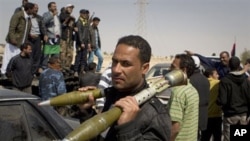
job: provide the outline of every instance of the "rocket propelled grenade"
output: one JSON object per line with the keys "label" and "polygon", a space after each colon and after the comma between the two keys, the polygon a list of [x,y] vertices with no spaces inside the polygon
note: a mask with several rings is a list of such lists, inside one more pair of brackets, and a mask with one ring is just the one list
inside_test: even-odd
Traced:
{"label": "rocket propelled grenade", "polygon": [[43,106],[47,105],[56,106],[73,105],[87,102],[89,94],[92,94],[96,100],[96,98],[98,98],[103,97],[100,89],[93,89],[95,90],[90,90],[83,92],[79,91],[75,91],[63,94],[56,97],[54,97],[50,99],[39,103],[38,105]]}
{"label": "rocket propelled grenade", "polygon": [[[64,141],[87,141],[95,137],[112,125],[114,122],[118,120],[122,112],[122,110],[118,107],[114,107],[109,110],[100,114],[97,115],[89,119],[83,123],[77,128],[69,134],[62,140]],[[178,70],[175,70],[170,72],[164,77],[149,80],[148,82],[151,86],[148,88],[143,90],[134,96],[138,103],[140,105],[148,100],[156,94],[161,92],[171,86],[174,86],[186,84],[187,80],[187,76],[182,71]]]}

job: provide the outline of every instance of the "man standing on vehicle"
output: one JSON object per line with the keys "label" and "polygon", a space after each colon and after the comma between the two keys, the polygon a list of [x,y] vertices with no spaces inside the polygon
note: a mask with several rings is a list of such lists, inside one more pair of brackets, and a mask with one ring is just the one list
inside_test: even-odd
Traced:
{"label": "man standing on vehicle", "polygon": [[8,73],[11,77],[12,75],[12,82],[15,90],[26,92],[31,94],[32,92],[31,86],[34,72],[32,72],[32,65],[33,63],[31,55],[32,49],[32,45],[29,43],[25,43],[20,46],[21,53],[13,57],[10,61],[7,68],[7,75]]}
{"label": "man standing on vehicle", "polygon": [[99,72],[101,71],[102,63],[103,63],[103,59],[101,49],[101,43],[99,31],[98,27],[100,20],[100,18],[96,17],[94,17],[92,21],[92,25],[90,26],[91,42],[91,51],[89,51],[88,62],[89,63],[93,62],[94,58],[94,54],[96,55],[98,59],[98,63],[97,66],[96,71]]}
{"label": "man standing on vehicle", "polygon": [[48,38],[47,42],[44,44],[43,51],[43,55],[41,63],[41,69],[46,69],[49,57],[54,56],[59,56],[60,51],[60,47],[61,29],[61,24],[58,15],[57,7],[55,2],[50,2],[48,5],[48,9],[49,11],[44,13],[43,16],[43,21],[44,21],[47,32]]}
{"label": "man standing on vehicle", "polygon": [[61,49],[60,50],[60,59],[62,64],[62,68],[65,69],[70,70],[71,64],[72,66],[73,54],[74,49],[73,46],[73,34],[75,26],[75,18],[71,15],[73,11],[74,7],[75,6],[71,4],[67,4],[64,8],[65,8],[65,10],[61,12],[59,16],[62,27],[62,33],[60,45]]}
{"label": "man standing on vehicle", "polygon": [[74,72],[75,70],[74,76],[77,77],[79,76],[79,73],[82,73],[87,70],[87,54],[90,49],[91,45],[91,40],[89,28],[89,11],[85,9],[81,9],[83,10],[80,10],[80,15],[78,20],[77,21],[76,25],[77,29],[76,36],[76,53],[74,67]]}
{"label": "man standing on vehicle", "polygon": [[24,11],[20,11],[16,13],[11,17],[8,34],[7,33],[6,42],[7,42],[5,48],[3,57],[3,61],[1,69],[1,75],[2,79],[6,79],[7,78],[5,75],[7,66],[11,58],[16,55],[20,53],[20,46],[27,41],[29,32],[30,32],[31,26],[31,21],[29,16],[33,14],[34,4],[32,3],[26,3],[24,7]]}
{"label": "man standing on vehicle", "polygon": [[48,38],[46,30],[45,25],[41,16],[39,15],[38,14],[38,10],[39,8],[37,4],[34,4],[34,12],[31,17],[31,21],[32,25],[29,35],[28,40],[32,45],[32,55],[31,55],[33,59],[33,71],[34,69],[35,73],[40,73],[38,72],[42,55],[42,41],[47,42]]}

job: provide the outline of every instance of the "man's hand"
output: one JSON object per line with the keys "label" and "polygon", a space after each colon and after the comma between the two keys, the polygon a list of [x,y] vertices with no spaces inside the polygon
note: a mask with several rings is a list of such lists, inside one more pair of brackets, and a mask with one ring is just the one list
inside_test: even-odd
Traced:
{"label": "man's hand", "polygon": [[13,45],[17,45],[17,41],[12,39],[11,38],[10,43]]}
{"label": "man's hand", "polygon": [[[87,103],[79,104],[78,105],[81,111],[85,111],[83,110],[90,108],[95,104],[95,100],[93,95],[91,93],[88,97],[88,102]],[[89,90],[93,90],[97,88],[94,86],[87,86],[85,87],[80,88],[77,90],[84,92]]]}
{"label": "man's hand", "polygon": [[84,49],[85,47],[85,45],[83,44],[81,44],[81,48]]}
{"label": "man's hand", "polygon": [[88,52],[92,51],[91,46],[91,44],[88,44],[87,52],[88,50]]}
{"label": "man's hand", "polygon": [[191,51],[187,50],[183,51],[187,53],[187,55],[189,55],[191,56],[195,54]]}
{"label": "man's hand", "polygon": [[46,35],[45,34],[43,39],[46,43],[48,40],[48,36]]}
{"label": "man's hand", "polygon": [[40,35],[34,34],[30,34],[30,37],[33,39],[38,37]]}
{"label": "man's hand", "polygon": [[78,32],[78,28],[76,27],[74,27],[74,31],[77,32]]}
{"label": "man's hand", "polygon": [[120,107],[122,109],[122,113],[120,117],[117,122],[118,125],[120,125],[128,122],[134,119],[137,115],[137,113],[138,113],[140,109],[137,102],[135,98],[131,96],[128,96],[119,100],[115,103],[115,106]]}

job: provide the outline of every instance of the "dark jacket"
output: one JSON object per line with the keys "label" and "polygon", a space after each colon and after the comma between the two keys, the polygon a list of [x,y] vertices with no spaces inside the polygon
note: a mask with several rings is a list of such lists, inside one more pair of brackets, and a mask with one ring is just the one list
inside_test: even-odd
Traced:
{"label": "dark jacket", "polygon": [[10,61],[7,67],[7,73],[11,73],[12,77],[12,82],[15,87],[20,88],[25,88],[31,86],[31,85],[33,78],[32,65],[32,58],[28,57],[21,56],[19,53],[18,55],[14,56]]}
{"label": "dark jacket", "polygon": [[26,21],[24,13],[24,11],[20,11],[16,13],[11,17],[11,18],[9,26],[9,30],[6,38],[6,42],[7,42],[18,47],[20,47],[22,43],[23,39],[24,38],[25,38],[24,42],[28,41],[27,40],[27,38],[30,32],[31,26],[31,22],[32,21],[28,20],[28,23],[26,35],[24,35],[25,33],[26,25]]}
{"label": "dark jacket", "polygon": [[43,17],[39,15],[36,15],[36,18],[38,22],[39,28],[40,29],[41,37],[45,37],[43,36],[47,35],[47,33],[44,21],[43,22]]}
{"label": "dark jacket", "polygon": [[[66,11],[64,11],[60,13],[59,17],[60,23],[61,21],[62,32],[61,39],[65,40],[66,42],[69,38],[69,41],[72,41],[73,39],[73,32],[75,24],[75,18],[71,17],[71,15],[70,14],[65,12]],[[69,21],[66,23],[64,23],[66,19],[67,20]],[[72,26],[70,22],[74,23],[72,24]]]}
{"label": "dark jacket", "polygon": [[205,130],[207,128],[208,110],[209,97],[210,89],[210,85],[208,80],[205,76],[201,74],[199,69],[195,69],[194,73],[190,76],[190,83],[195,87],[198,92],[199,96],[199,129],[201,130]]}
{"label": "dark jacket", "polygon": [[[91,47],[92,49],[96,49],[96,47],[102,48],[101,47],[101,43],[99,31],[98,27],[94,27],[93,24],[90,28],[91,42]],[[97,31],[98,41],[96,41],[96,36],[95,31]]]}
{"label": "dark jacket", "polygon": [[21,7],[17,7],[14,12],[14,14],[23,10],[23,6],[19,6]]}
{"label": "dark jacket", "polygon": [[[134,120],[125,124],[119,126],[115,123],[111,126],[105,139],[105,141],[127,141],[150,140],[157,140],[166,141],[170,140],[171,122],[170,116],[168,111],[165,105],[164,105],[155,97],[153,97],[142,105],[140,107],[140,111],[137,116]],[[121,98],[122,98],[128,95],[127,94],[119,92],[114,88],[113,87],[105,89],[106,99],[106,100],[103,111],[104,111],[108,110],[111,105]],[[138,91],[131,92],[132,96],[148,86],[145,84],[144,86],[139,89],[138,90]]]}
{"label": "dark jacket", "polygon": [[201,62],[205,68],[205,69],[208,68],[216,68],[217,71],[219,75],[219,79],[223,78],[225,76],[229,73],[230,70],[229,67],[225,66],[223,63],[219,62],[215,62],[199,54],[195,54],[195,56],[199,57],[199,58]]}
{"label": "dark jacket", "polygon": [[221,106],[225,117],[228,117],[236,115],[243,113],[247,113],[248,112],[247,97],[249,97],[250,87],[249,82],[246,78],[244,74],[236,74],[230,73],[223,78],[222,78],[219,84],[219,93],[217,101],[217,104]]}
{"label": "dark jacket", "polygon": [[80,46],[82,44],[90,44],[91,42],[91,40],[90,33],[88,20],[85,19],[85,22],[83,23],[80,18],[79,18],[77,22],[76,23],[76,27],[78,28],[78,32],[76,32],[76,45]]}
{"label": "dark jacket", "polygon": [[[54,17],[50,11],[46,12],[45,12],[42,17],[43,17],[43,21],[45,25],[46,29],[47,35],[49,38],[56,38],[56,36],[62,36],[60,35],[55,35],[54,28],[55,23],[54,18]],[[60,22],[58,15],[57,17]]]}

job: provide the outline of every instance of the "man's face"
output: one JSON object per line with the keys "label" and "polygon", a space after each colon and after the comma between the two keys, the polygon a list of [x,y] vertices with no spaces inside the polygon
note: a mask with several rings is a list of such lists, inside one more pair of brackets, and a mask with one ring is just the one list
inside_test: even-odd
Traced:
{"label": "man's face", "polygon": [[84,13],[80,15],[83,17],[81,18],[88,19],[90,17],[88,15],[90,14]]}
{"label": "man's face", "polygon": [[22,3],[23,7],[27,2],[28,4],[28,0],[23,0]]}
{"label": "man's face", "polygon": [[72,5],[71,7],[67,7],[66,9],[67,13],[71,14],[73,10],[73,9]]}
{"label": "man's face", "polygon": [[37,4],[35,4],[33,10],[34,14],[36,15],[38,13],[38,9],[39,9]]}
{"label": "man's face", "polygon": [[214,71],[213,72],[213,73],[211,77],[214,79],[218,80],[219,78],[219,76],[216,70]]}
{"label": "man's face", "polygon": [[172,63],[171,66],[170,70],[171,68],[171,70],[180,69],[180,59],[179,58],[175,58]]}
{"label": "man's face", "polygon": [[126,91],[133,90],[139,87],[140,87],[144,80],[144,76],[147,71],[149,67],[149,63],[146,63],[142,64],[139,58],[139,49],[133,47],[128,45],[123,44],[119,44],[116,48],[114,54],[112,58],[112,68],[111,66],[112,72],[112,85],[120,91]]}
{"label": "man's face", "polygon": [[49,64],[49,67],[55,70],[56,70],[60,71],[61,69],[61,61],[59,59],[53,64]]}
{"label": "man's face", "polygon": [[26,56],[30,56],[32,52],[32,47],[30,45],[25,49],[23,49],[23,51],[25,55]]}
{"label": "man's face", "polygon": [[93,21],[93,26],[96,27],[99,25],[99,21],[95,20],[97,21]]}
{"label": "man's face", "polygon": [[29,15],[30,15],[34,14],[35,10],[35,5],[32,9],[29,9],[25,12]]}
{"label": "man's face", "polygon": [[57,8],[56,4],[51,4],[50,8],[49,6],[49,11],[53,12],[57,10]]}
{"label": "man's face", "polygon": [[228,55],[226,53],[222,53],[220,56],[221,63],[225,65],[226,66],[228,66],[229,62],[229,58],[230,59]]}

